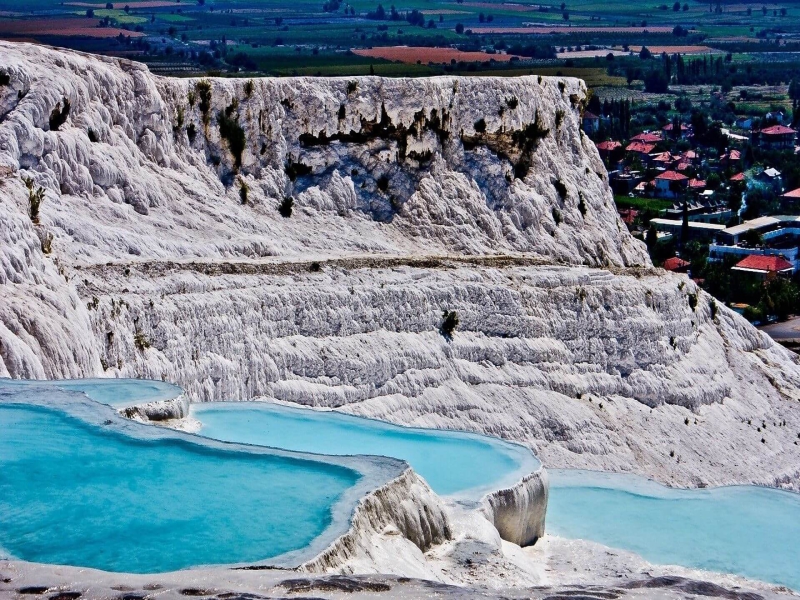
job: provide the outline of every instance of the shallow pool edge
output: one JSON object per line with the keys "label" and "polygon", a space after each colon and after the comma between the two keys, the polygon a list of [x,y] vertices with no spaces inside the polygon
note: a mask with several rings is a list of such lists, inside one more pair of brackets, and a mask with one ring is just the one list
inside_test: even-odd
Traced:
{"label": "shallow pool edge", "polygon": [[[403,461],[387,457],[365,456],[327,456],[219,441],[178,431],[170,428],[150,426],[124,416],[114,408],[91,399],[80,391],[68,391],[52,385],[48,398],[34,397],[24,392],[31,390],[0,390],[0,404],[43,407],[57,410],[95,426],[108,427],[126,436],[136,439],[156,441],[178,440],[218,451],[277,456],[299,461],[337,466],[357,473],[359,478],[354,485],[348,488],[331,508],[331,523],[305,547],[259,561],[250,561],[246,563],[198,564],[184,570],[204,568],[232,568],[252,566],[273,567],[291,569],[300,567],[328,551],[341,538],[350,532],[358,510],[365,498],[401,480],[411,470],[409,465]],[[10,554],[7,558],[11,560],[20,560]],[[83,565],[71,565],[77,567],[90,568]]]}

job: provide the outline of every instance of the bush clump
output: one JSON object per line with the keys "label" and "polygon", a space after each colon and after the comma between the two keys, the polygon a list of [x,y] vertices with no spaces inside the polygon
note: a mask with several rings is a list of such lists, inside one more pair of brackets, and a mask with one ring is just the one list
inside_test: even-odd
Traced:
{"label": "bush clump", "polygon": [[440,332],[446,339],[451,339],[455,331],[459,324],[459,318],[456,311],[452,311],[444,310],[442,314],[443,321],[440,327]]}
{"label": "bush clump", "polygon": [[45,197],[45,191],[43,187],[36,187],[32,178],[25,178],[24,181],[29,193],[29,217],[34,224],[39,224],[39,216],[40,206]]}
{"label": "bush clump", "polygon": [[173,131],[177,133],[183,126],[184,122],[185,115],[183,107],[179,106],[176,112],[175,124],[173,126]]}
{"label": "bush clump", "polygon": [[246,139],[244,130],[239,123],[238,119],[238,115],[232,117],[232,111],[226,109],[225,113],[219,113],[217,119],[221,137],[225,139],[234,158],[234,165],[236,169],[240,168],[242,163],[242,155],[246,145]]}
{"label": "bush clump", "polygon": [[212,99],[211,84],[209,81],[204,79],[199,81],[195,84],[195,89],[199,98],[199,108],[202,114],[203,119],[203,123],[207,125],[210,119],[211,99]]}
{"label": "bush clump", "polygon": [[510,110],[512,110],[518,107],[518,100],[515,96],[509,97],[511,98],[506,99],[506,104]]}
{"label": "bush clump", "polygon": [[556,226],[560,225],[562,219],[560,211],[554,207],[552,210],[552,216]]}
{"label": "bush clump", "polygon": [[143,351],[151,346],[150,342],[146,337],[143,332],[137,331],[134,336],[134,343],[137,348],[141,351]]}
{"label": "bush clump", "polygon": [[248,80],[244,85],[244,91],[246,96],[249,97],[251,96],[254,90],[254,84],[253,80]]}
{"label": "bush clump", "polygon": [[71,107],[69,100],[64,96],[62,103],[57,103],[50,115],[49,120],[49,126],[51,131],[58,131],[61,125],[65,123],[70,113]]}
{"label": "bush clump", "polygon": [[282,217],[287,218],[291,217],[293,210],[294,201],[293,197],[289,196],[285,196],[282,201],[278,208],[279,212]]}
{"label": "bush clump", "polygon": [[531,166],[531,159],[528,155],[537,147],[540,140],[545,138],[549,133],[549,129],[544,126],[538,113],[533,123],[528,124],[524,129],[516,131],[512,134],[512,140],[515,145],[521,149],[521,157],[514,166],[514,174],[517,179],[524,179],[527,175]]}
{"label": "bush clump", "polygon": [[689,294],[688,297],[688,302],[690,307],[693,311],[696,309],[698,302],[698,298],[697,294]]}

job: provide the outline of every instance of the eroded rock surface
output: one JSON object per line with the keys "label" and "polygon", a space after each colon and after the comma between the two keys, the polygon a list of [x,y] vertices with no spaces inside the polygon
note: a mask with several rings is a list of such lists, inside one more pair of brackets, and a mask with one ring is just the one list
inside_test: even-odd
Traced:
{"label": "eroded rock surface", "polygon": [[[796,358],[683,278],[652,268],[645,249],[619,222],[598,153],[578,127],[585,86],[570,78],[312,79],[198,80],[155,77],[141,64],[0,41],[0,68],[11,80],[0,89],[0,376],[31,378],[114,376],[165,378],[184,387],[187,400],[243,400],[262,396],[415,425],[476,431],[526,443],[548,467],[574,467],[637,472],[676,486],[751,483],[800,490],[800,367]],[[237,597],[314,595],[360,597],[418,594],[495,597],[502,587],[504,597],[671,598],[694,594],[741,599],[781,592],[761,585],[742,591],[734,581],[667,572],[681,580],[651,579],[652,568],[627,557],[610,573],[589,567],[608,564],[608,553],[577,551],[586,579],[576,588],[569,543],[550,540],[525,550],[503,540],[488,519],[443,505],[411,472],[393,488],[373,495],[356,515],[353,530],[306,570],[345,573],[394,573],[440,581],[435,584],[376,576],[366,584],[242,572],[153,577],[120,576],[110,596],[110,576],[55,574],[47,568],[2,561],[2,594],[15,596],[24,588],[97,597],[181,597],[196,589],[202,596]],[[545,485],[499,496],[487,514],[497,527],[516,530],[504,536],[525,545],[542,535],[538,523],[516,523],[503,507],[543,501]],[[161,419],[183,413],[182,405],[152,408]],[[454,330],[445,327],[444,311],[458,316]]]}
{"label": "eroded rock surface", "polygon": [[[189,400],[238,400],[261,396],[325,406],[402,423],[479,431],[527,443],[550,465],[636,471],[679,486],[753,482],[799,489],[800,370],[794,357],[682,278],[652,269],[643,245],[631,238],[618,219],[597,152],[578,127],[584,84],[568,78],[311,79],[198,80],[155,77],[140,64],[0,41],[1,67],[11,79],[0,91],[0,375],[18,377],[126,376],[166,378],[185,387]],[[456,311],[460,324],[451,339],[442,335],[442,311]],[[29,196],[42,188],[45,196],[37,215],[30,214]]]}

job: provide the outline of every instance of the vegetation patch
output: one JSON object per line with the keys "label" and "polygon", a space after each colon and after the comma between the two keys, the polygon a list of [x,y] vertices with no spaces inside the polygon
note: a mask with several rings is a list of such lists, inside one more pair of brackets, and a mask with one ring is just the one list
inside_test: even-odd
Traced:
{"label": "vegetation patch", "polygon": [[198,106],[201,112],[204,125],[208,125],[210,118],[210,114],[212,95],[212,90],[211,83],[206,79],[198,81],[195,85],[195,89],[199,100],[199,104]]}
{"label": "vegetation patch", "polygon": [[147,339],[143,332],[137,331],[134,336],[134,343],[137,349],[143,351],[150,347],[151,345],[150,341]]}
{"label": "vegetation patch", "polygon": [[278,209],[279,213],[282,217],[287,218],[291,217],[293,210],[294,201],[293,197],[289,196],[285,196],[280,204]]}
{"label": "vegetation patch", "polygon": [[452,311],[444,310],[442,314],[443,321],[440,327],[440,333],[448,340],[452,339],[454,333],[460,322],[456,311]]}
{"label": "vegetation patch", "polygon": [[176,111],[175,125],[173,126],[173,130],[176,134],[183,126],[184,122],[184,110],[182,106],[179,106]]}
{"label": "vegetation patch", "polygon": [[58,131],[61,126],[65,123],[70,113],[71,107],[68,98],[64,97],[62,103],[57,103],[50,115],[49,120],[49,126],[51,131]]}
{"label": "vegetation patch", "polygon": [[24,181],[29,193],[29,217],[34,224],[39,224],[39,213],[41,204],[44,200],[45,196],[45,189],[42,187],[37,187],[32,178],[25,178]]}
{"label": "vegetation patch", "polygon": [[231,104],[223,113],[219,113],[217,119],[221,136],[227,143],[230,151],[234,158],[234,167],[237,169],[241,167],[242,161],[242,155],[246,145],[246,139],[244,130],[240,125],[238,119],[238,115],[233,116],[234,104]]}

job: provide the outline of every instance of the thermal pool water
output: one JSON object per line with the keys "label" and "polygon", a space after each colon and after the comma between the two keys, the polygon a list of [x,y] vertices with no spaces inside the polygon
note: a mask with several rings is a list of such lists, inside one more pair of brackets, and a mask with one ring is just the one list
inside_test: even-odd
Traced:
{"label": "thermal pool water", "polygon": [[784,585],[800,591],[800,494],[755,486],[736,486],[693,490],[673,489],[637,476],[574,470],[548,470],[550,482],[547,522],[547,531],[558,536],[585,539],[634,552],[653,563],[672,564],[713,571],[731,573]]}
{"label": "thermal pool water", "polygon": [[441,495],[476,500],[487,492],[512,486],[522,478],[540,467],[540,463],[528,448],[495,438],[470,433],[405,427],[330,411],[312,410],[262,402],[194,403],[189,415],[201,423],[200,435],[219,440],[282,448],[290,450],[330,455],[383,455],[405,460],[424,478],[434,491]]}
{"label": "thermal pool water", "polygon": [[227,444],[131,421],[79,393],[46,386],[22,387],[0,384],[0,555],[31,561],[89,567],[112,571],[140,573],[164,572],[201,565],[251,563],[273,560],[272,564],[296,564],[315,555],[348,529],[353,509],[363,495],[403,472],[407,465],[394,459],[367,457],[318,457],[270,449]]}
{"label": "thermal pool water", "polygon": [[[524,446],[476,434],[409,428],[337,413],[258,402],[194,404],[189,415],[200,423],[200,436],[178,433],[125,420],[110,408],[172,398],[180,394],[180,388],[159,382],[128,380],[78,380],[62,382],[25,382],[0,380],[0,549],[13,557],[40,562],[77,565],[125,572],[161,572],[193,566],[264,561],[273,557],[312,557],[345,530],[359,497],[404,469],[406,460],[439,494],[473,502],[487,492],[509,486],[541,465]],[[637,553],[648,561],[737,574],[800,589],[800,494],[751,486],[679,491],[636,476],[551,469],[547,529],[553,535],[590,540]]]}

